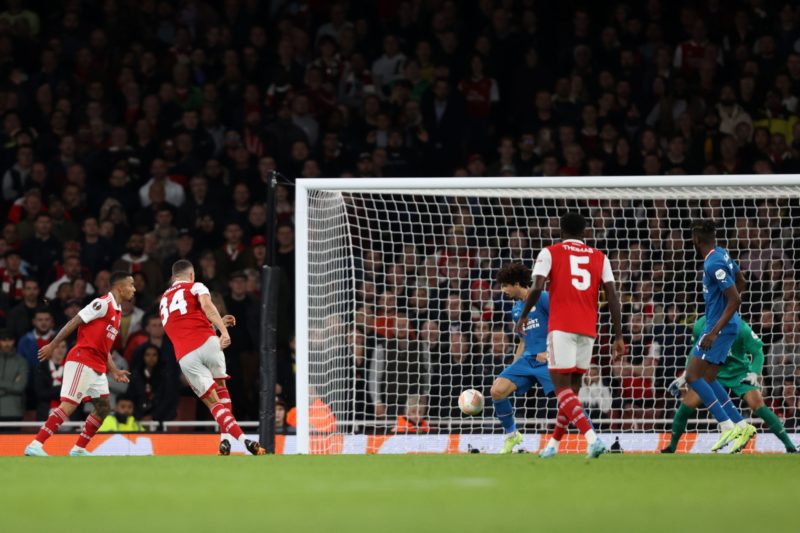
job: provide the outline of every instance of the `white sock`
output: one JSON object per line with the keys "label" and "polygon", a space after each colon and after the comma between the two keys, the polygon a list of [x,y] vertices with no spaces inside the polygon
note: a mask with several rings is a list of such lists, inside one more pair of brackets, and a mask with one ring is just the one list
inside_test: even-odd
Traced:
{"label": "white sock", "polygon": [[243,432],[242,435],[238,438],[239,442],[243,445],[245,445],[246,436]]}
{"label": "white sock", "polygon": [[43,446],[43,444],[37,440],[35,438],[29,445],[30,447],[37,448],[42,448]]}
{"label": "white sock", "polygon": [[736,427],[737,426],[741,428],[745,428],[748,426],[748,422],[744,419],[736,423]]}
{"label": "white sock", "polygon": [[732,429],[735,427],[734,423],[730,420],[725,420],[727,421],[720,422],[719,425],[719,429],[724,432]]}
{"label": "white sock", "polygon": [[598,438],[594,430],[590,429],[590,430],[586,432],[584,436],[588,444],[591,445],[595,443],[598,439]]}
{"label": "white sock", "polygon": [[75,445],[72,447],[72,451],[84,450],[85,449],[77,445]]}
{"label": "white sock", "polygon": [[547,444],[546,446],[547,448],[551,448],[557,451],[558,451],[560,443],[560,441],[556,440],[552,437]]}

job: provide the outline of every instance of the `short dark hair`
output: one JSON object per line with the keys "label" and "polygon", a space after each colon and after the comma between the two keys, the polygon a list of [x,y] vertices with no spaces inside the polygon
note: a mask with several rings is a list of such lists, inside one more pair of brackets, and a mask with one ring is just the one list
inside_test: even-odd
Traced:
{"label": "short dark hair", "polygon": [[497,283],[501,285],[513,285],[518,284],[523,287],[530,287],[531,283],[531,270],[522,263],[516,262],[504,265],[499,271],[496,277]]}
{"label": "short dark hair", "polygon": [[189,261],[185,259],[181,259],[177,261],[172,265],[172,275],[175,276],[182,274],[189,271],[194,269],[193,264]]}
{"label": "short dark hair", "polygon": [[34,317],[39,314],[47,314],[51,316],[52,318],[52,313],[50,309],[46,307],[42,306],[35,308],[34,315]]}
{"label": "short dark hair", "polygon": [[713,220],[707,219],[699,219],[692,222],[691,231],[692,229],[692,236],[698,238],[700,242],[712,244],[716,239],[716,233],[717,225]]}
{"label": "short dark hair", "polygon": [[134,403],[133,397],[130,395],[126,393],[122,393],[117,395],[116,399],[116,403],[118,403],[122,401],[128,401]]}
{"label": "short dark hair", "polygon": [[132,274],[124,271],[116,271],[111,274],[109,282],[111,287],[120,282],[121,282],[130,277],[132,277]]}
{"label": "short dark hair", "polygon": [[570,211],[561,216],[560,221],[560,229],[563,235],[582,237],[587,224],[586,220],[579,212]]}

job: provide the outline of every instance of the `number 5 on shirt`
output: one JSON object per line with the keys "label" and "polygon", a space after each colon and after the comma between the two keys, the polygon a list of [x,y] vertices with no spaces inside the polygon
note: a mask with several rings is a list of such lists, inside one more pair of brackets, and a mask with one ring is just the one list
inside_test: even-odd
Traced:
{"label": "number 5 on shirt", "polygon": [[588,265],[591,259],[587,256],[579,256],[569,255],[571,276],[573,276],[571,281],[573,286],[580,291],[586,291],[591,285],[591,274],[589,270],[581,267],[583,265]]}

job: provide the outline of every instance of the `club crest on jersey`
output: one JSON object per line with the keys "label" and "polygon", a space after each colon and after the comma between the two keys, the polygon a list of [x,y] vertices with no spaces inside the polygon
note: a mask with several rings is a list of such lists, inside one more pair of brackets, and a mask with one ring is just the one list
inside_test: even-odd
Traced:
{"label": "club crest on jersey", "polygon": [[715,272],[715,276],[718,280],[722,281],[726,279],[726,274],[724,270],[723,269],[719,269]]}

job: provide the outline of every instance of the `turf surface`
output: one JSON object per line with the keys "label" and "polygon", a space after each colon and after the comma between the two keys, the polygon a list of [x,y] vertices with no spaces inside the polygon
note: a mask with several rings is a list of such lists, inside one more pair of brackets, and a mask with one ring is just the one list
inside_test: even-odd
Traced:
{"label": "turf surface", "polygon": [[297,531],[380,532],[610,531],[736,531],[743,529],[777,532],[800,530],[797,496],[800,485],[800,457],[780,455],[699,456],[611,455],[589,462],[581,457],[562,455],[550,461],[520,453],[512,456],[482,455],[199,457],[0,458],[0,530],[6,532],[111,533]]}

